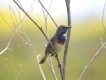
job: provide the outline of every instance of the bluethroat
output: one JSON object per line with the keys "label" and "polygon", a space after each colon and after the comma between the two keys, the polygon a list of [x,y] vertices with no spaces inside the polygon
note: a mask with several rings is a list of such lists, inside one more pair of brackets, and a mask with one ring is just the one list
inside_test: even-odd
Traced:
{"label": "bluethroat", "polygon": [[[47,45],[46,49],[45,49],[45,54],[39,63],[39,64],[43,64],[48,56],[51,54],[51,56],[55,56],[55,54],[56,54],[61,51],[62,49],[63,48],[66,40],[65,33],[66,34],[67,30],[72,27],[68,27],[68,26],[62,25],[58,27],[58,28],[54,36],[50,39],[51,43],[50,42]],[[51,43],[53,43],[51,44]]]}

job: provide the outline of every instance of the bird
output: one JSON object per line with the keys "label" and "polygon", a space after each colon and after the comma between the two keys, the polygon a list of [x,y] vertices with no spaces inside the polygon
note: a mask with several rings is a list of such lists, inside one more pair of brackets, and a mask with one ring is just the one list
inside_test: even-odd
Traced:
{"label": "bird", "polygon": [[[59,53],[62,49],[64,47],[66,41],[66,36],[65,35],[69,28],[72,28],[68,26],[65,25],[60,25],[56,31],[56,33],[54,35],[50,40],[47,45],[45,49],[45,54],[39,63],[39,64],[43,64],[45,62],[46,58],[50,55],[51,55],[51,58],[52,56],[56,56],[55,54]],[[58,55],[57,56],[58,56]]]}

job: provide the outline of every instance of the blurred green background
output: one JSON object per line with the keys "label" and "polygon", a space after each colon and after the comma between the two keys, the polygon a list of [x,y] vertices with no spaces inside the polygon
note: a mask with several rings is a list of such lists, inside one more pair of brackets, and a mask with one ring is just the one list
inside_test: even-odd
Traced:
{"label": "blurred green background", "polygon": [[[103,28],[101,21],[100,14],[99,16],[94,14],[88,15],[87,13],[87,17],[80,17],[80,18],[73,16],[73,12],[72,14],[72,27],[71,31],[70,40],[67,58],[66,75],[66,79],[69,80],[78,80],[82,72],[85,67],[93,57],[98,50],[101,46],[101,42],[100,38],[102,38],[104,43],[106,40],[106,35]],[[15,34],[11,41],[10,45],[8,50],[7,50],[2,54],[0,54],[0,80],[12,80],[12,74],[13,76],[13,80],[15,80],[21,71],[22,71],[22,75],[20,76],[19,80],[43,80],[42,76],[40,72],[36,57],[35,56],[30,46],[27,45]],[[105,80],[106,78],[106,51],[102,51],[104,52],[100,54],[90,66],[85,73],[82,79],[83,80]],[[42,55],[44,55],[45,47],[45,45],[47,42],[45,38],[39,29],[28,19],[27,20],[24,24],[25,31],[32,44],[39,50]],[[5,48],[10,37],[13,32],[13,29],[8,26],[3,20],[1,16],[0,17],[0,52]],[[4,18],[10,25],[14,27],[13,24],[12,18],[10,12],[10,11],[6,5],[5,9],[1,8],[0,9],[0,14],[1,12]],[[46,32],[44,19],[43,14],[34,14],[30,15],[41,27],[42,25],[42,29]],[[49,68],[46,63],[40,66],[42,67],[44,73],[47,80],[54,80],[53,76]],[[51,38],[54,34],[57,28],[55,26],[51,19],[48,16],[48,25],[49,37]],[[55,15],[57,16],[53,16],[58,25],[64,24],[67,25],[67,16],[65,15]],[[58,80],[60,80],[60,75],[56,60],[52,56],[53,63]],[[63,58],[63,54],[64,50],[62,50],[59,54],[59,58],[62,64]],[[19,33],[21,37],[23,37],[26,41],[26,38],[20,33]],[[49,64],[49,60],[48,58],[46,62]],[[5,60],[5,56],[8,60],[8,62]],[[11,65],[11,69],[10,70],[9,63]],[[16,16],[18,16],[16,12],[15,11]],[[104,19],[104,22],[106,22],[106,19]],[[36,50],[36,54],[39,54]],[[17,22],[18,23],[19,22],[18,19]],[[20,31],[23,29],[19,29]],[[11,70],[12,68],[12,72],[11,74]]]}

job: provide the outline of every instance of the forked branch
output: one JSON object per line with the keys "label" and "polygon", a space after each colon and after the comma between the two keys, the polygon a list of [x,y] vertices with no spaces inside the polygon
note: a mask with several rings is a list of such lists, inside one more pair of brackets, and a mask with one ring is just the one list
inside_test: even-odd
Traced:
{"label": "forked branch", "polygon": [[82,78],[82,77],[88,68],[97,57],[105,50],[106,41],[105,43],[103,43],[101,47],[99,49],[91,60],[84,69],[82,73],[79,78],[79,80],[83,79]]}

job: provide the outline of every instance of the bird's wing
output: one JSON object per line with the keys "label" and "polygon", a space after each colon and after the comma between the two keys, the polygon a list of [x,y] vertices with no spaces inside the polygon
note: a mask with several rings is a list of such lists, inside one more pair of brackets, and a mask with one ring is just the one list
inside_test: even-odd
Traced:
{"label": "bird's wing", "polygon": [[[54,45],[55,41],[55,37],[53,37],[49,40],[52,42],[51,43],[50,43],[49,41],[45,50],[45,54],[50,53],[52,53],[53,47],[53,46],[52,45],[53,45]],[[52,43],[53,44],[51,45],[51,44]]]}

